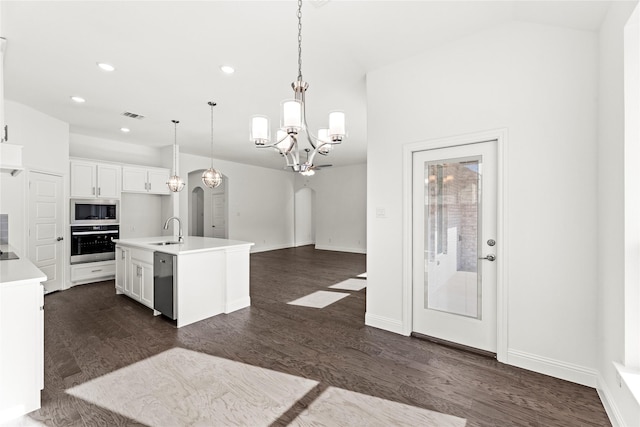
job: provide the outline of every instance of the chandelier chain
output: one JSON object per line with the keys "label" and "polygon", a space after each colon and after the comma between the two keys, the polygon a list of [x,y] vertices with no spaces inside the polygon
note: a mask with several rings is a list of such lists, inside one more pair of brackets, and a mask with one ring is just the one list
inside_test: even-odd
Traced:
{"label": "chandelier chain", "polygon": [[302,24],[301,20],[302,16],[301,11],[302,4],[302,0],[298,0],[298,8],[297,12],[298,24],[298,81],[302,81],[302,46],[301,48],[302,42]]}
{"label": "chandelier chain", "polygon": [[214,142],[213,137],[214,126],[213,121],[213,108],[216,104],[217,103],[211,101],[208,103],[211,107],[211,169],[213,169],[213,146]]}
{"label": "chandelier chain", "polygon": [[177,124],[180,122],[177,120],[171,120],[174,124],[174,145],[173,149],[174,159],[173,163],[174,175],[178,176],[177,167]]}

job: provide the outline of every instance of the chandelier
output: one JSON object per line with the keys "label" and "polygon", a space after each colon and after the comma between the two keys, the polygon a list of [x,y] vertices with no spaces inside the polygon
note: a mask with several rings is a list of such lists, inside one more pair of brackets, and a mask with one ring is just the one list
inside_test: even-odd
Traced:
{"label": "chandelier", "polygon": [[[297,16],[298,20],[298,73],[297,80],[292,83],[294,94],[294,99],[288,99],[281,102],[281,114],[280,127],[276,133],[275,142],[271,142],[270,126],[268,117],[260,115],[253,116],[251,126],[251,139],[257,148],[273,148],[281,154],[286,160],[286,167],[305,175],[312,175],[317,166],[314,166],[313,161],[316,154],[328,155],[334,145],[340,144],[346,136],[345,125],[345,114],[341,111],[334,111],[329,113],[329,126],[318,130],[317,135],[313,135],[309,130],[307,123],[305,101],[305,93],[309,86],[302,78],[302,32],[301,15],[302,0],[298,0]],[[311,147],[307,152],[307,158],[301,162],[297,139],[304,134]]]}
{"label": "chandelier", "polygon": [[168,187],[171,192],[179,192],[184,188],[185,184],[184,180],[178,175],[177,154],[177,124],[180,122],[177,120],[171,120],[174,125],[174,135],[173,158],[173,173],[170,177],[166,183]]}
{"label": "chandelier", "polygon": [[209,188],[215,188],[219,186],[222,182],[223,177],[220,172],[213,168],[213,107],[217,105],[215,102],[209,101],[208,104],[211,108],[211,167],[204,172],[201,177],[203,184]]}

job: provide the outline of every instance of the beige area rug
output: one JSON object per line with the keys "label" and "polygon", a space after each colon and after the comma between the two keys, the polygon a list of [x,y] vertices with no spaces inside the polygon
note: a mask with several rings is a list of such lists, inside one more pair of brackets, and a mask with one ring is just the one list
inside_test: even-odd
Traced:
{"label": "beige area rug", "polygon": [[359,426],[376,427],[401,426],[414,427],[418,426],[431,427],[462,427],[466,425],[465,419],[383,399],[338,388],[329,387],[306,409],[289,425],[294,426]]}
{"label": "beige area rug", "polygon": [[294,305],[309,307],[314,308],[323,308],[344,298],[350,295],[349,293],[336,292],[324,291],[317,291],[310,294],[295,300],[287,303],[287,304]]}
{"label": "beige area rug", "polygon": [[329,288],[336,289],[356,291],[360,291],[366,287],[367,283],[366,279],[359,279],[351,278],[333,285],[329,286]]}
{"label": "beige area rug", "polygon": [[[67,393],[149,426],[249,426],[254,427],[269,426],[319,384],[315,381],[180,348],[175,348],[67,390]],[[341,389],[329,387],[298,415],[291,425],[302,426],[407,426],[462,427],[466,421],[459,418]]]}
{"label": "beige area rug", "polygon": [[275,421],[297,401],[316,385],[314,381],[180,348],[175,348],[67,390],[67,393],[150,426],[265,426]]}

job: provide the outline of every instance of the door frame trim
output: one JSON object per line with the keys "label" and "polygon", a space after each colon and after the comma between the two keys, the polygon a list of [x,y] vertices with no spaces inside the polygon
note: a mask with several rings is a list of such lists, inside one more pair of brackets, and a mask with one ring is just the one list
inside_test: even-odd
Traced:
{"label": "door frame trim", "polygon": [[506,208],[507,204],[507,189],[506,170],[508,128],[503,128],[409,143],[403,146],[403,247],[403,276],[402,281],[403,295],[402,299],[403,309],[403,334],[409,336],[413,331],[413,276],[412,253],[413,249],[412,216],[413,179],[413,154],[417,152],[496,140],[497,144],[497,240],[500,244],[496,248],[498,260],[496,293],[497,353],[497,360],[506,364],[507,359],[508,339],[508,264],[508,217]]}

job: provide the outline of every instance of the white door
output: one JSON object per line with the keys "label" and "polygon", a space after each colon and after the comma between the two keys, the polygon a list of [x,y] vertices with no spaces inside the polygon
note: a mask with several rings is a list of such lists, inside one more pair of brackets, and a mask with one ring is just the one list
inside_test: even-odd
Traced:
{"label": "white door", "polygon": [[62,176],[36,172],[29,172],[29,258],[41,271],[47,275],[47,280],[44,284],[45,292],[50,292],[63,289],[63,264],[64,244],[63,240],[65,235],[63,213]]}
{"label": "white door", "polygon": [[417,152],[413,153],[413,332],[495,353],[497,349],[496,298],[497,270],[496,247],[497,213],[497,141],[485,142]]}
{"label": "white door", "polygon": [[224,194],[212,194],[212,216],[213,238],[226,238],[226,203]]}

